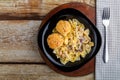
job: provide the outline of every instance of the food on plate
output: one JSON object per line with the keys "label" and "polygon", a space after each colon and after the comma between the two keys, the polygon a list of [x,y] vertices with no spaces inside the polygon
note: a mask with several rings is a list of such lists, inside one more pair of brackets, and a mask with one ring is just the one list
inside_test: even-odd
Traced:
{"label": "food on plate", "polygon": [[69,22],[64,20],[61,20],[57,23],[56,28],[56,29],[61,35],[66,36],[71,30],[71,26]]}
{"label": "food on plate", "polygon": [[63,38],[64,37],[57,33],[53,33],[49,35],[47,39],[47,42],[50,48],[54,49],[59,47],[63,45],[63,40],[64,42]]}
{"label": "food on plate", "polygon": [[59,23],[57,23],[55,28],[53,30],[52,34],[49,35],[47,39],[48,44],[51,49],[53,49],[53,52],[63,65],[64,64],[65,64],[69,62],[74,62],[81,59],[81,57],[83,58],[88,54],[90,53],[91,49],[94,45],[94,44],[91,40],[90,35],[89,37],[90,31],[90,30],[83,25],[85,24],[83,24],[76,19],[71,19],[67,20],[61,20],[57,22]]}

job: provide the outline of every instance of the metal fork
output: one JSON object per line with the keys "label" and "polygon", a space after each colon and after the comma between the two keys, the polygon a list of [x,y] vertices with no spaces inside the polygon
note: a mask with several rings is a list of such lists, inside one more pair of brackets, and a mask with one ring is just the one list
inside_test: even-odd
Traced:
{"label": "metal fork", "polygon": [[103,22],[104,28],[104,35],[105,33],[104,38],[104,42],[105,40],[104,44],[103,57],[104,62],[107,63],[109,58],[108,53],[109,53],[108,50],[108,30],[110,18],[110,8],[106,8],[108,7],[104,8],[103,9],[102,22]]}

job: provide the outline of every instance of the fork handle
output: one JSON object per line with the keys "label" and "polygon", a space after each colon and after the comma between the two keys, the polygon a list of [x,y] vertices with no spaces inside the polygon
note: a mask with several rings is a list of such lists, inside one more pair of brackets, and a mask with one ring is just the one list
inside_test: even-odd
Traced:
{"label": "fork handle", "polygon": [[103,54],[104,52],[103,59],[104,57],[104,62],[107,63],[109,58],[108,53],[108,31],[107,27],[103,27],[105,28],[104,31],[105,35],[104,36],[104,43],[105,41],[104,45],[104,49],[103,52],[104,50]]}

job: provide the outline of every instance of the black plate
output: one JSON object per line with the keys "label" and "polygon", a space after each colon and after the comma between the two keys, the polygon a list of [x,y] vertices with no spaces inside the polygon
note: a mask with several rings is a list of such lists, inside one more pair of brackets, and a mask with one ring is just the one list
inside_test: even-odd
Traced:
{"label": "black plate", "polygon": [[[49,19],[42,27],[39,32],[38,37],[38,44],[40,48],[43,52],[46,58],[59,69],[63,71],[68,72],[75,70],[79,68],[89,61],[90,60],[96,55],[100,48],[101,44],[101,38],[100,34],[98,30],[92,22],[83,14],[79,11],[71,8],[68,8],[64,9],[58,12]],[[85,27],[89,29],[90,31],[90,35],[91,39],[94,43],[95,44],[93,48],[92,46],[92,49],[88,55],[83,59],[81,59],[80,61],[72,62],[74,63],[70,62],[69,62],[65,65],[62,64],[59,59],[57,59],[55,54],[54,54],[52,49],[50,49],[47,43],[47,39],[48,35],[52,33],[53,27],[54,29],[58,21],[62,19],[63,20],[73,19],[74,18],[75,18],[79,20],[79,21],[85,25]]]}

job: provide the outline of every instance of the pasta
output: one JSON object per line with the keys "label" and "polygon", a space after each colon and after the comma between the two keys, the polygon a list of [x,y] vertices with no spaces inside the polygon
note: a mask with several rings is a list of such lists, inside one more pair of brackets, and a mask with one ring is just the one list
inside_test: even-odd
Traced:
{"label": "pasta", "polygon": [[[53,53],[55,54],[57,58],[59,58],[61,63],[64,64],[66,64],[68,62],[74,62],[78,60],[80,60],[80,56],[84,58],[86,55],[90,53],[92,46],[94,46],[94,44],[91,40],[90,36],[89,35],[90,32],[89,29],[85,29],[85,26],[76,19],[70,19],[66,22],[69,22],[70,26],[71,24],[70,32],[69,32],[64,36],[63,36],[64,40],[63,44],[61,45],[63,46],[58,47],[53,49]],[[62,35],[64,34],[62,34],[55,29],[53,29],[53,33],[60,33],[58,34]],[[62,26],[64,26],[63,23]]]}

